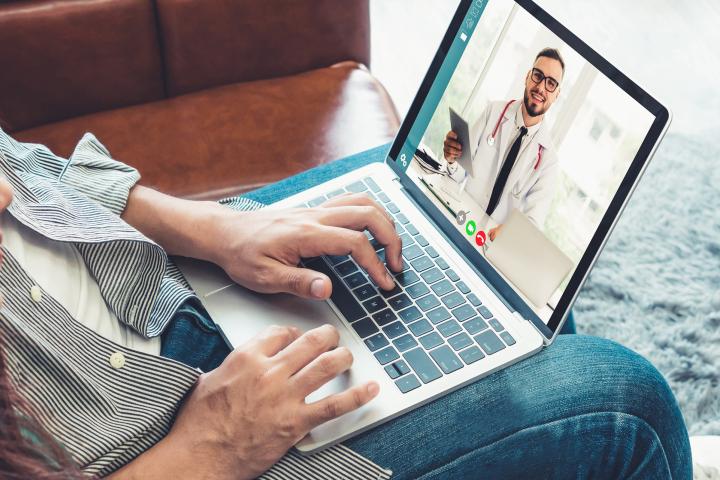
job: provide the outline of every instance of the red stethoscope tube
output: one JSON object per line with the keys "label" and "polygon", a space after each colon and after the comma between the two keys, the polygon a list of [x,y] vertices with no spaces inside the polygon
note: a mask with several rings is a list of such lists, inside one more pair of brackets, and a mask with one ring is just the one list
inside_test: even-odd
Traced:
{"label": "red stethoscope tube", "polygon": [[[505,106],[501,114],[498,119],[491,135],[488,137],[487,142],[489,146],[493,146],[495,142],[495,138],[503,119],[509,108],[515,101],[514,99],[508,102]],[[542,159],[544,147],[542,145],[538,145],[538,151],[537,160],[533,170],[538,170]]]}

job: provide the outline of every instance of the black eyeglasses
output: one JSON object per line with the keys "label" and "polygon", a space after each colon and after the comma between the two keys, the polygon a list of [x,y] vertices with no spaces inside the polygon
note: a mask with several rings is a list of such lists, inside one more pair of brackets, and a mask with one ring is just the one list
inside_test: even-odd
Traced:
{"label": "black eyeglasses", "polygon": [[559,86],[559,82],[555,79],[553,77],[545,76],[543,72],[536,68],[532,68],[531,74],[531,78],[534,83],[539,85],[541,82],[545,81],[545,89],[549,92],[554,92],[557,88]]}

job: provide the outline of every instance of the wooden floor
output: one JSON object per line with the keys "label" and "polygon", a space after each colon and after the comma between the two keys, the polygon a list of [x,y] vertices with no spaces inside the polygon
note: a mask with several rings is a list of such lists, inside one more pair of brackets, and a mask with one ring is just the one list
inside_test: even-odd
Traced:
{"label": "wooden floor", "polygon": [[[671,109],[675,115],[671,131],[695,134],[709,134],[720,127],[720,96],[716,93],[720,80],[720,3],[716,0],[694,0],[690,2],[671,0],[606,0],[602,2],[583,0],[569,2],[565,0],[536,0],[541,6]],[[395,100],[401,115],[405,113],[458,4],[458,0],[370,0],[373,31],[373,52],[372,69],[386,86]]]}

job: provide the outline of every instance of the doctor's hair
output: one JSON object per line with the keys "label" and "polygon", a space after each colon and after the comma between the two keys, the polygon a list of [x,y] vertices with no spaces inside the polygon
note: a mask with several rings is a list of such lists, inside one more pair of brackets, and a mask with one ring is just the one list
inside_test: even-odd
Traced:
{"label": "doctor's hair", "polygon": [[565,68],[565,63],[558,49],[549,47],[541,50],[535,57],[535,61],[541,57],[545,57],[557,60],[561,65],[564,76]]}

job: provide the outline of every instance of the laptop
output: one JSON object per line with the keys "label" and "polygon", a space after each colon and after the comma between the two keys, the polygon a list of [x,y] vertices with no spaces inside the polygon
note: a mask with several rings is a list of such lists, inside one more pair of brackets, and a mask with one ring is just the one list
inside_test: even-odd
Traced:
{"label": "laptop", "polygon": [[[381,291],[350,256],[329,256],[303,260],[304,266],[324,273],[332,279],[333,291],[329,302],[315,302],[286,295],[260,295],[235,284],[216,266],[182,258],[177,262],[209,313],[236,347],[270,324],[291,324],[305,330],[330,322],[340,333],[340,344],[352,350],[355,360],[351,369],[308,397],[309,402],[370,379],[380,382],[380,394],[366,406],[314,429],[295,446],[301,453],[315,452],[386,422],[552,346],[574,301],[631,194],[670,123],[670,111],[531,0],[462,0],[384,163],[368,165],[267,207],[274,208],[321,205],[328,198],[348,192],[364,192],[392,215],[403,242],[404,271],[395,275],[396,285],[392,291]],[[420,182],[412,156],[421,142],[439,148],[448,129],[448,105],[466,102],[465,115],[472,125],[489,102],[522,97],[525,81],[538,51],[546,47],[558,48],[567,62],[558,99],[544,117],[557,156],[556,179],[540,220],[529,199],[517,199],[524,214],[535,217],[537,227],[572,263],[566,279],[543,305],[535,305],[502,274],[491,258],[483,255],[484,236],[489,233],[478,227],[472,210],[460,223]],[[365,232],[382,260],[385,251],[369,232]]]}

